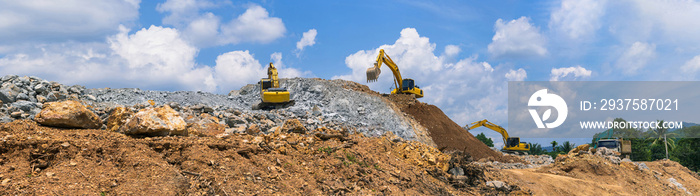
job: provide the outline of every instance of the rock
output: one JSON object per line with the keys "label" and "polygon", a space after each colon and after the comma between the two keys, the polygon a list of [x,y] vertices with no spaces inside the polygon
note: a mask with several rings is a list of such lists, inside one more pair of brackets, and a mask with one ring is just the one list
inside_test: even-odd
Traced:
{"label": "rock", "polygon": [[57,92],[49,92],[47,96],[46,97],[46,101],[52,102],[55,101],[59,100],[59,97],[57,96]]}
{"label": "rock", "polygon": [[47,100],[47,98],[41,95],[37,95],[36,97],[37,101],[41,103],[45,103]]}
{"label": "rock", "polygon": [[42,93],[47,92],[47,86],[43,84],[38,84],[33,87],[34,91],[38,93]]}
{"label": "rock", "polygon": [[2,115],[4,116],[0,116],[0,123],[7,123],[12,122],[12,119],[10,117],[6,116]]}
{"label": "rock", "polygon": [[644,170],[649,170],[649,167],[644,163],[640,163],[637,165],[638,169],[643,171]]}
{"label": "rock", "polygon": [[130,110],[124,107],[117,107],[112,111],[107,120],[107,130],[112,131],[118,131],[122,125],[123,125],[131,118],[134,113]]}
{"label": "rock", "polygon": [[302,134],[306,133],[307,130],[301,122],[297,119],[290,119],[286,121],[285,122],[283,126],[282,125],[281,131],[286,132],[300,133]]}
{"label": "rock", "polygon": [[2,181],[0,184],[0,185],[5,186],[7,186],[9,184],[10,180],[10,178],[7,178],[3,180]]}
{"label": "rock", "polygon": [[601,148],[597,148],[596,151],[595,155],[598,156],[608,156],[616,154],[614,152],[614,151],[605,147],[599,147]]}
{"label": "rock", "polygon": [[236,116],[229,116],[224,119],[225,123],[230,127],[234,127],[240,124],[246,124],[247,122],[243,118]]}
{"label": "rock", "polygon": [[258,125],[256,124],[252,124],[246,129],[246,133],[249,134],[253,135],[258,134],[261,132],[261,131]]}
{"label": "rock", "polygon": [[669,183],[669,186],[681,190],[689,195],[692,195],[692,193],[688,191],[685,187],[674,178],[670,178],[668,179]]}
{"label": "rock", "polygon": [[604,157],[613,163],[616,164],[620,164],[621,160],[620,157],[614,156],[606,156]]}
{"label": "rock", "polygon": [[18,108],[21,110],[27,112],[31,111],[33,109],[39,107],[35,103],[23,100],[19,100],[21,101],[17,101],[11,104],[13,108],[14,107]]}
{"label": "rock", "polygon": [[315,116],[320,116],[322,113],[320,108],[316,105],[314,105],[312,109],[312,115]]}
{"label": "rock", "polygon": [[4,103],[11,103],[15,101],[15,96],[16,98],[17,93],[9,89],[8,89],[2,88],[4,89],[0,89],[0,101],[2,101]]}
{"label": "rock", "polygon": [[102,124],[99,117],[79,102],[70,100],[72,101],[54,102],[45,103],[40,113],[34,118],[38,123],[47,126],[70,128],[90,128],[95,129],[100,128]]}
{"label": "rock", "polygon": [[464,170],[460,167],[453,167],[455,168],[451,168],[448,172],[454,176],[463,176],[464,174]]}
{"label": "rock", "polygon": [[23,93],[19,93],[16,97],[16,100],[29,100],[29,96],[27,94]]}
{"label": "rock", "polygon": [[569,152],[567,153],[571,154],[575,154],[579,152],[588,152],[590,148],[590,145],[588,144],[584,144],[580,145],[573,149]]}
{"label": "rock", "polygon": [[504,182],[500,181],[487,181],[486,184],[486,186],[491,187],[502,190],[509,190],[510,186],[509,188]]}
{"label": "rock", "polygon": [[206,136],[216,136],[225,132],[225,126],[219,123],[219,119],[206,113],[204,113],[200,116],[201,120],[196,123],[189,129],[193,132],[188,133],[191,135]]}
{"label": "rock", "polygon": [[13,112],[9,115],[13,118],[17,118],[15,119],[21,118],[22,112],[20,111],[15,111],[17,112]]}
{"label": "rock", "polygon": [[85,94],[85,98],[90,101],[96,101],[96,98],[92,95],[88,95],[90,94],[86,95]]}
{"label": "rock", "polygon": [[202,112],[206,113],[210,113],[214,112],[214,109],[213,108],[208,106],[205,106],[202,108]]}
{"label": "rock", "polygon": [[165,105],[157,108],[148,108],[142,109],[131,117],[119,130],[123,133],[129,135],[165,136],[166,135],[185,135],[187,126],[184,120],[177,111],[173,110],[169,105]]}

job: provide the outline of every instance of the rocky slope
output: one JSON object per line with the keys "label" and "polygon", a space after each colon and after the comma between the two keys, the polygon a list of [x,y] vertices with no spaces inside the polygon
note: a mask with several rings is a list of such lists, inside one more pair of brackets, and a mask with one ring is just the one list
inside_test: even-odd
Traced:
{"label": "rocky slope", "polygon": [[279,110],[250,110],[259,100],[257,85],[249,85],[225,95],[197,92],[144,91],[137,89],[87,89],[81,86],[68,86],[34,77],[5,76],[0,79],[0,189],[1,195],[131,194],[180,195],[287,194],[310,195],[344,194],[429,195],[579,194],[578,189],[593,190],[582,195],[607,192],[617,195],[700,193],[700,177],[674,162],[631,163],[611,154],[575,152],[554,160],[546,156],[506,156],[490,149],[448,118],[439,108],[420,102],[409,96],[379,94],[362,85],[349,81],[296,78],[283,80],[282,84],[290,89],[297,105]]}

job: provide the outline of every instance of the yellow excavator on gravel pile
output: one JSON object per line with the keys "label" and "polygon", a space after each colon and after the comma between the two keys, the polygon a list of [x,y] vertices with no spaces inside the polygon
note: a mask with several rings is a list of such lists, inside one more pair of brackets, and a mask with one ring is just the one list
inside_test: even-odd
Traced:
{"label": "yellow excavator on gravel pile", "polygon": [[472,129],[477,128],[481,126],[488,128],[497,132],[501,134],[503,138],[504,143],[504,147],[501,151],[509,153],[523,154],[531,149],[529,144],[520,142],[520,137],[510,137],[507,131],[502,127],[492,123],[485,119],[483,120],[472,123],[471,122],[471,126],[468,125],[464,127],[468,131]]}
{"label": "yellow excavator on gravel pile", "polygon": [[392,90],[391,94],[410,94],[415,95],[416,98],[423,98],[423,91],[416,85],[414,80],[409,78],[403,79],[399,71],[398,67],[388,55],[387,56],[382,48],[380,51],[376,61],[373,67],[368,68],[366,72],[367,76],[367,82],[373,82],[377,80],[381,71],[380,69],[383,62],[386,66],[390,68],[393,73],[394,77],[395,86],[396,88]]}
{"label": "yellow excavator on gravel pile", "polygon": [[278,72],[273,63],[269,63],[268,72],[268,78],[264,78],[259,82],[261,91],[260,92],[261,102],[257,105],[253,106],[253,109],[277,109],[286,107],[294,105],[295,101],[290,99],[290,92],[285,88],[281,88],[279,84]]}

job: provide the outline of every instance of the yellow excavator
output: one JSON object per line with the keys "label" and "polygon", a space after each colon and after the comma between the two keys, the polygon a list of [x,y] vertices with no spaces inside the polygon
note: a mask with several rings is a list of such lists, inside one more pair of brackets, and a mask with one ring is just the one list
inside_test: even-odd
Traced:
{"label": "yellow excavator", "polygon": [[264,78],[259,82],[261,91],[260,92],[261,102],[257,105],[253,106],[253,109],[277,109],[294,105],[295,101],[290,99],[290,92],[285,88],[281,88],[279,84],[278,72],[273,63],[269,63],[268,72],[268,78]]}
{"label": "yellow excavator", "polygon": [[382,48],[380,51],[376,61],[373,67],[368,68],[366,72],[367,76],[367,82],[372,82],[377,81],[378,77],[381,72],[380,68],[383,62],[393,72],[395,85],[396,88],[391,91],[391,94],[410,94],[415,95],[416,98],[423,98],[423,91],[416,85],[414,80],[409,78],[403,79],[399,71],[398,67],[388,55],[387,56]]}
{"label": "yellow excavator", "polygon": [[477,128],[481,126],[488,128],[497,132],[501,134],[503,138],[504,143],[504,147],[501,151],[505,152],[510,153],[524,154],[525,152],[530,150],[530,144],[520,142],[520,137],[510,137],[507,131],[502,127],[492,123],[485,119],[483,120],[472,123],[471,122],[471,126],[468,125],[464,127],[468,131],[472,129]]}

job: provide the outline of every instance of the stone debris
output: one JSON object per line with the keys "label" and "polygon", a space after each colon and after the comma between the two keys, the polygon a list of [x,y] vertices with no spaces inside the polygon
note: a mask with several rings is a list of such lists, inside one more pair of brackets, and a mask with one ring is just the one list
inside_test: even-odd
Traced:
{"label": "stone debris", "polygon": [[187,126],[183,118],[174,110],[167,105],[159,107],[142,109],[136,113],[121,127],[119,131],[125,134],[130,135],[164,136],[171,135],[185,135]]}
{"label": "stone debris", "polygon": [[501,190],[507,191],[511,188],[504,182],[500,181],[487,181],[486,184],[487,187],[490,187]]}
{"label": "stone debris", "polygon": [[102,124],[98,116],[91,111],[87,109],[84,105],[77,101],[67,100],[69,101],[55,102],[50,102],[43,105],[43,108],[40,113],[36,115],[35,120],[39,123],[46,126],[69,128],[88,128],[93,129],[102,127]]}
{"label": "stone debris", "polygon": [[673,178],[669,178],[668,180],[669,182],[669,186],[673,188],[676,188],[683,191],[689,195],[692,195],[692,193],[687,190],[681,183],[677,182],[677,180]]}
{"label": "stone debris", "polygon": [[[352,82],[340,80],[330,80],[302,78],[281,79],[281,85],[289,89],[296,104],[290,107],[274,110],[251,110],[252,106],[260,102],[259,87],[256,83],[245,86],[226,95],[221,95],[198,91],[178,91],[174,92],[142,90],[134,88],[112,89],[108,88],[90,89],[78,85],[70,86],[44,80],[37,77],[22,77],[9,75],[0,78],[0,122],[9,122],[19,119],[33,119],[41,110],[42,104],[68,100],[79,101],[88,106],[87,109],[97,115],[102,128],[112,131],[118,131],[135,113],[148,107],[167,105],[183,118],[191,135],[208,136],[222,136],[235,133],[268,133],[278,130],[289,131],[284,129],[287,122],[294,122],[293,132],[303,133],[323,127],[360,133],[370,136],[379,136],[389,132],[405,140],[415,140],[416,136],[413,126],[407,116],[398,113],[381,97],[343,88]],[[132,133],[139,133],[145,130],[140,130]],[[163,134],[149,132],[148,134]]]}

